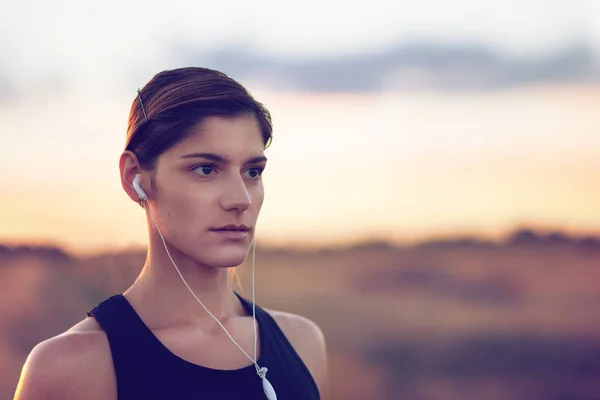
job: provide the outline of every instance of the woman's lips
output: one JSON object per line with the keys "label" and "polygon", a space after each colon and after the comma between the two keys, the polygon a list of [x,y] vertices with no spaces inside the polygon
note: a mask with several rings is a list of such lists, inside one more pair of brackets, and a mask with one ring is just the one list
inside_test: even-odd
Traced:
{"label": "woman's lips", "polygon": [[248,237],[250,232],[250,228],[243,226],[229,226],[215,229],[211,229],[211,232],[213,232],[224,238],[232,240],[242,240]]}

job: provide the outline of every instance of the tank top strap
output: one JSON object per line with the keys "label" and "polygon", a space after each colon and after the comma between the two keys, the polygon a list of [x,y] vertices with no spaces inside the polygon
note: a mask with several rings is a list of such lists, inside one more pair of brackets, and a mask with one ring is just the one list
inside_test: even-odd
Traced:
{"label": "tank top strap", "polygon": [[[270,341],[269,339],[272,335],[273,327],[269,320],[271,318],[266,311],[257,305],[255,308],[256,322],[259,330],[261,349],[261,354],[259,358],[263,360],[268,359],[273,351],[277,350]],[[233,293],[237,296],[248,316],[252,316],[253,312],[252,302],[246,299],[236,292]]]}
{"label": "tank top strap", "polygon": [[[126,299],[122,294],[117,294],[105,300],[86,314],[90,317],[93,317],[100,325],[107,335],[111,348],[115,348],[119,353],[145,347],[153,343],[154,341],[152,336],[141,319]],[[133,346],[131,341],[134,337],[139,346]]]}
{"label": "tank top strap", "polygon": [[[303,398],[308,399],[319,398],[319,389],[310,371],[296,351],[287,337],[271,314],[257,304],[255,308],[257,322],[261,329],[261,343],[266,344],[262,351],[261,359],[267,366],[274,365],[278,368],[269,371],[266,375],[270,375],[276,380],[280,380],[284,381],[291,378],[308,383],[302,390],[307,390],[306,394]],[[252,315],[252,303],[236,293],[238,297],[249,314]]]}
{"label": "tank top strap", "polygon": [[145,381],[152,378],[143,375],[145,370],[140,369],[140,360],[151,361],[152,358],[160,357],[161,353],[156,351],[150,351],[157,346],[151,333],[146,327],[141,319],[123,295],[117,294],[103,301],[87,313],[88,317],[93,317],[105,332],[108,340],[114,367],[119,399],[135,398],[140,393],[130,390],[132,386],[124,383],[134,381]]}

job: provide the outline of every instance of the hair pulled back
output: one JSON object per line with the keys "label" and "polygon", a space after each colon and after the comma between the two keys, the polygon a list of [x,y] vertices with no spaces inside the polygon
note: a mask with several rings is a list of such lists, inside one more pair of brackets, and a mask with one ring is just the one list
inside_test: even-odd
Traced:
{"label": "hair pulled back", "polygon": [[195,67],[188,67],[163,71],[155,75],[139,92],[131,107],[126,138],[126,149],[136,154],[141,167],[145,169],[153,169],[158,156],[191,134],[192,128],[208,117],[215,116],[233,117],[246,114],[254,115],[259,124],[265,146],[268,147],[272,139],[272,123],[269,111],[248,92],[240,83],[221,72],[207,68]]}

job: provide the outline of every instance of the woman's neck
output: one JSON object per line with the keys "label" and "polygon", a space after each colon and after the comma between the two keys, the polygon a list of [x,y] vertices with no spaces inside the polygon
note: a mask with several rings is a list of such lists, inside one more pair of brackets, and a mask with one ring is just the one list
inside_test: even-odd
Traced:
{"label": "woman's neck", "polygon": [[[142,271],[134,283],[124,294],[128,300],[144,320],[147,325],[153,329],[167,328],[176,325],[194,325],[202,329],[211,330],[219,326],[199,303],[186,286],[166,253],[162,243],[151,243],[148,248],[147,259]],[[195,295],[213,315],[221,321],[229,317],[245,315],[244,308],[234,294],[229,282],[227,268],[217,268],[201,265],[169,246],[169,251],[181,274]]]}

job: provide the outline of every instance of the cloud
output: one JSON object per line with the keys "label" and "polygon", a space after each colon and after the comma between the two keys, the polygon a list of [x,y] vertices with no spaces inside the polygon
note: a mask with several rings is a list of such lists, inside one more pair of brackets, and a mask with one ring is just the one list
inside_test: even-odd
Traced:
{"label": "cloud", "polygon": [[24,74],[10,73],[0,70],[0,106],[5,105],[14,105],[31,98],[38,98],[42,97],[51,98],[61,95],[77,84],[77,78],[73,76],[70,77],[67,72],[49,71],[41,71],[30,74]]}
{"label": "cloud", "polygon": [[10,77],[7,74],[0,71],[0,104],[12,103],[16,101],[17,94],[14,83]]}
{"label": "cloud", "polygon": [[282,88],[316,92],[372,92],[393,89],[482,90],[550,82],[576,82],[589,81],[600,72],[600,68],[593,51],[584,46],[573,46],[546,57],[529,60],[510,58],[488,47],[467,44],[456,46],[427,43],[415,43],[389,48],[385,51],[348,55],[312,58],[293,60],[261,55],[235,46],[209,52],[200,52],[178,46],[175,56],[184,65],[206,66],[220,70],[237,79],[244,80],[253,79]]}

